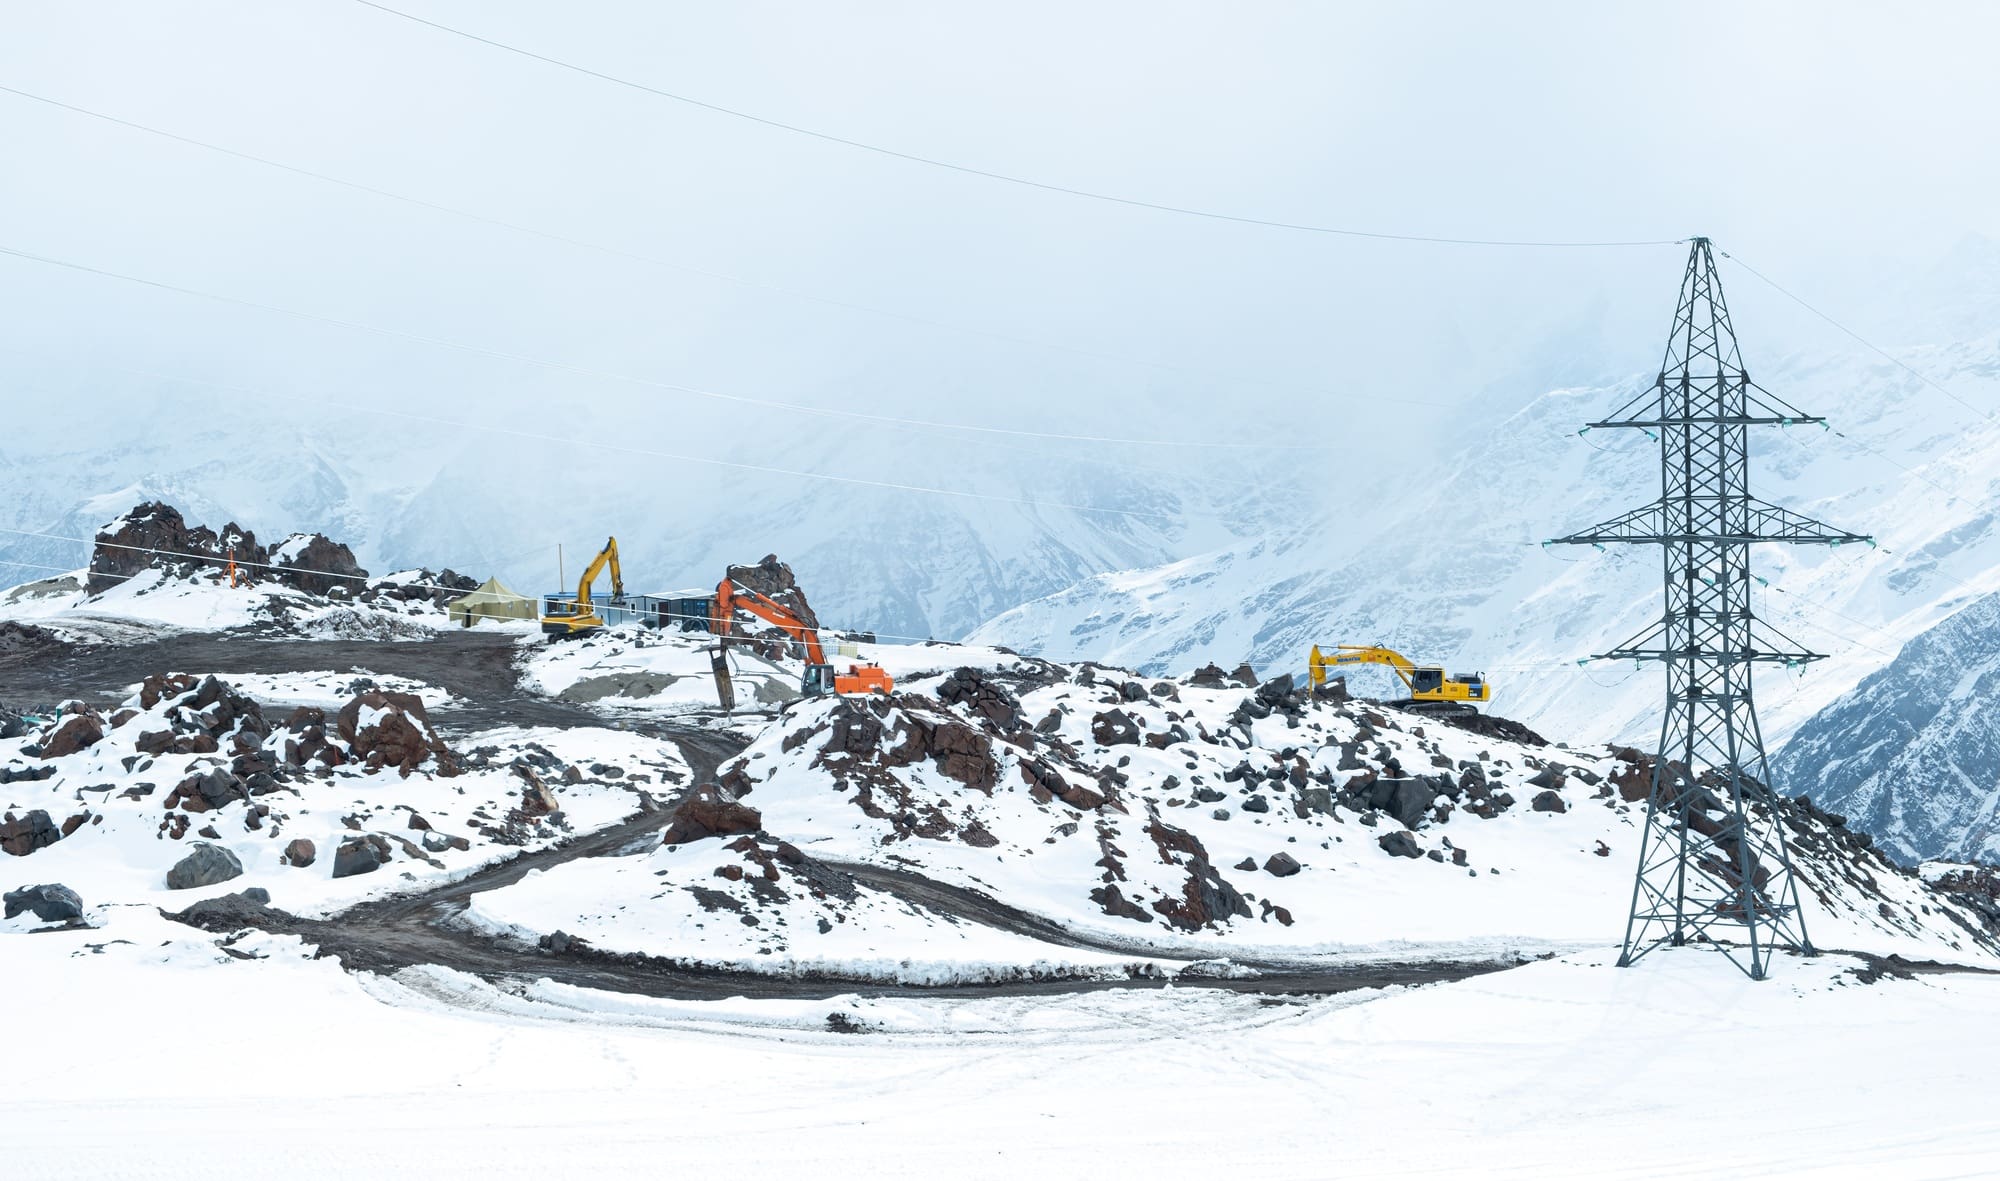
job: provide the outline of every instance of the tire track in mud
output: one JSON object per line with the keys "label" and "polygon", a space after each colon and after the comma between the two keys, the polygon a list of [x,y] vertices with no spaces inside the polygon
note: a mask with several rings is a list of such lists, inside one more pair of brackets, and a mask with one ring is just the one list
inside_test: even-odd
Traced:
{"label": "tire track in mud", "polygon": [[[624,821],[543,850],[525,854],[430,889],[372,900],[325,918],[309,919],[266,908],[246,908],[233,924],[298,935],[350,969],[390,975],[409,967],[437,964],[501,985],[544,978],[573,986],[675,999],[766,998],[822,999],[847,994],[947,997],[1037,997],[1119,988],[1201,987],[1255,993],[1323,994],[1460,979],[1513,965],[1499,961],[1416,961],[1320,967],[1238,960],[1259,973],[1247,978],[1138,976],[1129,979],[1049,978],[952,985],[911,985],[830,974],[770,975],[590,950],[557,953],[457,924],[473,894],[517,883],[531,871],[590,857],[629,855],[656,840],[677,799],[649,800],[647,808]],[[435,711],[434,724],[448,736],[505,726],[606,727],[608,719],[586,707],[530,694],[521,689],[515,664],[521,647],[515,634],[467,630],[414,641],[345,641],[182,632],[134,644],[66,645],[54,652],[0,653],[0,701],[121,701],[130,686],[159,671],[268,675],[351,669],[421,681],[449,691],[455,703]],[[945,916],[1058,946],[1175,964],[1188,962],[1189,953],[1082,934],[969,889],[889,867],[842,862],[833,866],[864,884]],[[617,723],[624,730],[676,743],[690,767],[688,786],[714,780],[718,766],[745,747],[747,737],[692,721],[625,714]]]}

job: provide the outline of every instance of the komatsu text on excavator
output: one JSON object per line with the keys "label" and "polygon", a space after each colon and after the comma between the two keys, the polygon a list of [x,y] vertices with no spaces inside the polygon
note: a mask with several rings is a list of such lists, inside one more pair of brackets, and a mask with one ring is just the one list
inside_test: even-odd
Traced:
{"label": "komatsu text on excavator", "polygon": [[880,666],[851,664],[845,674],[838,674],[827,660],[817,631],[773,599],[726,576],[718,585],[710,630],[726,643],[731,634],[735,610],[742,609],[778,627],[804,648],[807,663],[801,687],[804,697],[819,697],[831,692],[837,694],[888,693],[893,690],[893,680]]}
{"label": "komatsu text on excavator", "polygon": [[1482,674],[1451,676],[1439,666],[1418,666],[1396,651],[1380,646],[1338,645],[1329,653],[1314,645],[1309,658],[1309,682],[1315,694],[1324,687],[1329,667],[1360,664],[1387,665],[1403,682],[1410,696],[1389,703],[1395,707],[1438,716],[1464,716],[1478,713],[1474,704],[1490,700],[1490,688]]}
{"label": "komatsu text on excavator", "polygon": [[604,628],[607,621],[597,612],[592,596],[593,582],[608,565],[612,581],[611,606],[624,606],[625,599],[616,538],[612,537],[584,571],[573,598],[556,595],[546,597],[541,622],[543,633],[553,639],[576,637]]}

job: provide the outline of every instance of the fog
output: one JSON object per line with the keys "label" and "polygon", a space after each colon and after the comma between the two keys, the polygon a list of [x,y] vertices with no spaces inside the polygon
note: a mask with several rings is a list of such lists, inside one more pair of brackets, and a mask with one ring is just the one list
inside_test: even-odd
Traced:
{"label": "fog", "polygon": [[[814,471],[934,485],[967,448],[1034,446],[1141,469],[1395,472],[1544,388],[1643,371],[1656,362],[1685,248],[1467,246],[1316,233],[1167,212],[1029,187],[832,143],[587,77],[347,1],[151,0],[0,7],[0,85],[330,177],[567,238],[569,243],[388,199],[0,92],[0,246],[234,300],[230,303],[0,255],[0,360],[15,413],[0,451],[17,462],[156,436],[163,417],[255,433],[298,422],[463,447],[466,422],[552,440],[545,480],[648,465],[660,480],[724,480],[727,474],[589,450],[594,438],[675,454],[764,455],[841,425],[884,443],[805,453]],[[1857,330],[1896,345],[1898,294],[1972,235],[2000,233],[1996,11],[1988,6],[1745,5],[959,5],[589,4],[400,0],[420,16],[686,97],[913,155],[1089,192],[1252,218],[1397,235],[1566,242],[1675,240],[1703,233]],[[1789,353],[1854,345],[1737,269],[1725,274],[1747,349]],[[1177,446],[1088,444],[844,420],[848,412],[1033,432],[1158,440]],[[832,417],[704,397],[688,389],[833,411]],[[1220,442],[1291,451],[1205,450]]]}

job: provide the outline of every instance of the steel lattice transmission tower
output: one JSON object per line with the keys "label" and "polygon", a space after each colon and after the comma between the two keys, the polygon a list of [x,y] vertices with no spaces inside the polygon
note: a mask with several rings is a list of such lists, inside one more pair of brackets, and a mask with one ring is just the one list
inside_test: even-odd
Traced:
{"label": "steel lattice transmission tower", "polygon": [[1769,542],[1835,545],[1867,541],[1753,497],[1749,488],[1748,427],[1822,424],[1753,384],[1743,366],[1707,238],[1694,238],[1687,262],[1671,336],[1657,383],[1592,428],[1638,428],[1659,439],[1662,494],[1659,500],[1556,542],[1657,545],[1663,556],[1665,609],[1658,623],[1598,658],[1663,662],[1667,669],[1667,701],[1653,770],[1630,914],[1619,964],[1626,967],[1656,947],[1703,941],[1719,948],[1754,979],[1764,979],[1772,952],[1782,947],[1813,955],[1752,698],[1752,671],[1758,663],[1793,665],[1820,659],[1752,616],[1749,546]]}

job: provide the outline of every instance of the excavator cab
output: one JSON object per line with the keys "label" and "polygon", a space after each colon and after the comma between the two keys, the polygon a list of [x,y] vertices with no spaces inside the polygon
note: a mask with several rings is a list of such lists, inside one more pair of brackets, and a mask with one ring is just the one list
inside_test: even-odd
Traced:
{"label": "excavator cab", "polygon": [[829,664],[810,664],[806,665],[801,687],[802,694],[806,697],[819,697],[835,691],[836,678],[833,666]]}
{"label": "excavator cab", "polygon": [[1418,667],[1411,672],[1409,679],[1409,688],[1414,698],[1442,691],[1445,679],[1445,671],[1440,667]]}

